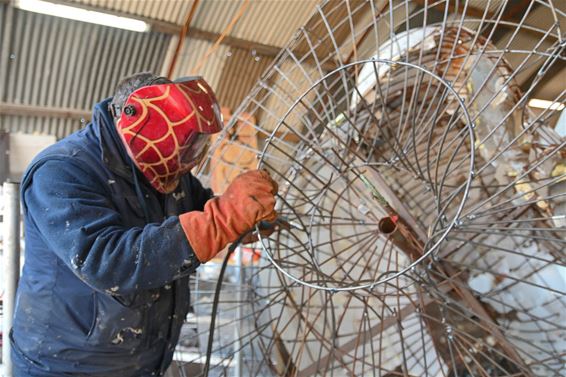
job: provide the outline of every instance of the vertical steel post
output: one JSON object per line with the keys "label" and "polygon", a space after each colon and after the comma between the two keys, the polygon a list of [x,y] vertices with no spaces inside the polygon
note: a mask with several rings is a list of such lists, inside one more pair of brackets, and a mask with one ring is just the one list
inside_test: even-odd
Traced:
{"label": "vertical steel post", "polygon": [[2,358],[4,370],[4,376],[8,377],[12,377],[12,366],[10,354],[10,344],[9,335],[12,327],[16,292],[20,271],[20,216],[19,183],[4,182],[3,187],[4,203],[3,220],[3,248],[4,270],[5,288],[3,298],[3,331]]}

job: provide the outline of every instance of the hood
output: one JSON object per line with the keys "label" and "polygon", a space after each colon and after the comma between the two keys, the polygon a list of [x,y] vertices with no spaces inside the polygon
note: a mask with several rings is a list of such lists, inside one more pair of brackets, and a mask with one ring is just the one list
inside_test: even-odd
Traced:
{"label": "hood", "polygon": [[132,182],[134,178],[132,172],[132,161],[127,152],[116,130],[114,121],[108,109],[110,102],[111,104],[112,96],[96,104],[93,110],[92,123],[96,126],[95,128],[101,145],[102,161],[106,164],[107,168],[116,174]]}

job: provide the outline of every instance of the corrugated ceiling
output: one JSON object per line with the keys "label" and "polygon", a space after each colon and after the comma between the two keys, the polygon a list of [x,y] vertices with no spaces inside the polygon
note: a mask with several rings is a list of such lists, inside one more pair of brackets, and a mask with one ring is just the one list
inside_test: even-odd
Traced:
{"label": "corrugated ceiling", "polygon": [[[315,0],[302,0],[298,1],[280,0],[262,1],[250,0],[244,14],[238,21],[230,34],[231,36],[270,45],[281,47],[285,46],[296,30],[308,20],[314,11],[316,6],[321,1]],[[245,1],[241,0],[223,1],[217,1],[203,0],[200,5],[191,25],[198,28],[219,33],[225,29]]]}
{"label": "corrugated ceiling", "polygon": [[272,63],[274,59],[263,57],[250,55],[249,51],[238,49],[234,49],[226,62],[218,83],[219,101],[224,101],[223,105],[235,110],[250,91],[261,75]]}
{"label": "corrugated ceiling", "polygon": [[[274,46],[283,47],[295,31],[306,22],[314,11],[320,0],[248,0],[244,13],[230,33],[230,36]],[[66,0],[66,2],[74,2],[99,8],[122,12],[133,15],[182,25],[195,0]],[[221,33],[235,16],[246,0],[200,0],[197,11],[191,23],[191,27],[217,33]]]}
{"label": "corrugated ceiling", "polygon": [[172,23],[182,25],[186,16],[192,5],[193,0],[105,0],[67,0],[67,2],[74,2],[99,8],[121,12],[129,14]]}

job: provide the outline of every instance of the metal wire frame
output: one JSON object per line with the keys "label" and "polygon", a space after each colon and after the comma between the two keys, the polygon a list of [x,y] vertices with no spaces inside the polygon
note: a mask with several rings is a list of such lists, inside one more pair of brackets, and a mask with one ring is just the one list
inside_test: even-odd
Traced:
{"label": "metal wire frame", "polygon": [[[258,166],[269,169],[280,185],[279,210],[293,225],[263,240],[260,263],[244,268],[244,283],[225,287],[220,312],[227,318],[217,325],[212,375],[259,375],[490,376],[561,375],[566,372],[564,247],[565,205],[565,137],[554,130],[558,112],[549,109],[535,113],[526,104],[550,78],[549,74],[565,64],[565,5],[550,1],[525,1],[520,13],[514,10],[515,1],[438,1],[328,1],[321,4],[243,103],[218,143],[258,155]],[[227,136],[237,131],[238,122],[247,122],[265,140],[258,150]],[[203,289],[196,289],[197,299],[194,305],[197,321],[202,321],[210,301]],[[216,166],[238,171],[238,161],[215,161],[210,157],[201,176],[204,181]],[[197,332],[205,344],[207,327],[196,324]],[[197,347],[191,365],[199,364],[203,350]],[[554,102],[565,102],[564,90],[554,95]]]}
{"label": "metal wire frame", "polygon": [[[403,68],[417,71],[416,77],[428,75],[444,87],[442,97],[455,96],[460,108],[446,118],[451,118],[441,131],[436,131],[440,118],[444,118],[444,110],[429,112],[434,119],[416,117],[407,129],[387,130],[395,124],[386,108],[387,104],[374,100],[371,105],[365,101],[359,105],[351,104],[347,99],[357,94],[362,96],[356,85],[350,85],[343,72],[350,70],[357,64],[370,65],[377,76],[378,65],[404,66],[402,62],[374,59],[344,66],[319,80],[302,96],[298,98],[273,131],[277,133],[282,126],[292,131],[301,128],[286,121],[299,106],[307,109],[295,118],[300,119],[311,118],[310,125],[314,130],[331,123],[317,139],[305,137],[305,141],[311,147],[305,152],[311,155],[308,162],[304,162],[300,169],[293,166],[274,167],[269,159],[260,158],[260,167],[268,167],[278,176],[293,176],[293,189],[281,192],[282,202],[281,214],[300,225],[304,238],[293,247],[280,240],[270,247],[264,247],[265,254],[273,265],[289,278],[318,289],[335,290],[349,290],[369,288],[399,276],[423,260],[440,245],[444,237],[438,237],[410,264],[392,274],[377,280],[368,276],[352,278],[348,273],[335,277],[323,272],[322,264],[330,262],[340,264],[342,270],[354,255],[365,254],[358,249],[352,254],[336,250],[334,236],[343,241],[364,231],[361,224],[371,233],[377,232],[379,217],[393,215],[397,212],[388,203],[385,187],[376,188],[370,181],[379,179],[379,170],[394,171],[398,174],[413,174],[439,196],[448,197],[450,202],[457,198],[457,203],[439,203],[436,209],[438,217],[445,216],[448,207],[455,206],[455,210],[447,224],[443,224],[444,235],[448,234],[463,207],[472,176],[474,153],[464,153],[468,168],[464,184],[457,188],[459,192],[444,192],[442,181],[438,188],[435,180],[431,180],[433,175],[446,175],[451,168],[451,163],[446,164],[438,171],[438,162],[444,158],[453,160],[466,143],[473,152],[474,139],[471,122],[462,101],[448,84],[434,74],[420,67],[409,63]],[[313,279],[324,284],[299,280],[291,275],[274,260],[270,250],[282,246],[300,251],[307,242],[306,251],[300,256],[308,265],[313,267]],[[368,139],[367,132],[377,125],[383,135],[371,139],[371,154],[359,150],[361,143],[355,140]],[[326,121],[315,116],[316,109],[322,106],[325,99],[337,110],[332,110],[333,119]],[[277,141],[272,139],[263,147],[262,156],[270,156],[282,152],[288,156],[292,154],[277,145]],[[464,119],[466,132],[456,132],[463,141],[455,142],[447,139],[460,117]],[[415,170],[410,167],[421,158],[429,159],[431,167],[437,167],[436,171],[423,169]],[[334,128],[343,127],[355,129],[356,135],[339,136]],[[322,86],[326,92],[324,96],[314,96],[314,101],[309,103],[305,99],[310,93],[317,90]],[[335,202],[329,215],[317,210],[329,206],[315,202],[330,200]],[[360,210],[360,198],[365,204],[365,216],[356,216],[350,209]],[[352,235],[347,235],[336,228],[346,226],[349,231],[357,223],[357,228]],[[416,148],[419,140],[427,137],[429,148]],[[446,143],[446,148],[438,149],[437,156],[430,156],[430,152],[438,145]],[[352,222],[344,224],[343,220],[335,224],[333,220],[347,216]],[[394,90],[388,84],[383,88],[378,85],[385,95]],[[370,116],[360,122],[357,115],[364,111]],[[374,275],[380,271],[379,261],[371,270]],[[347,186],[342,193],[338,192],[342,179]],[[304,197],[305,190],[314,192],[314,197]],[[374,255],[382,262],[383,253],[374,251]],[[381,122],[373,113],[383,111]],[[324,167],[332,167],[329,176],[323,172]],[[363,217],[373,217],[375,222],[369,224]],[[313,208],[304,208],[303,204],[306,199]],[[345,247],[350,248],[359,241],[355,239]],[[358,257],[351,265],[359,267],[360,261]],[[322,230],[330,233],[323,236],[315,234]],[[365,269],[374,262],[365,259]],[[379,161],[372,161],[376,154],[381,154]],[[400,119],[409,118],[402,110]],[[332,250],[326,251],[323,244],[331,246]],[[357,180],[362,183],[361,187],[355,188]],[[320,138],[327,138],[330,142],[325,144]],[[313,244],[312,240],[322,240],[322,243]],[[344,107],[355,110],[338,111]],[[347,213],[341,213],[338,203]],[[374,196],[363,195],[365,190]],[[311,162],[319,169],[310,167]],[[324,257],[320,263],[315,259]],[[385,144],[379,148],[376,143]],[[336,92],[340,98],[334,98]],[[372,173],[363,173],[369,169]],[[419,88],[412,93],[420,92]]]}

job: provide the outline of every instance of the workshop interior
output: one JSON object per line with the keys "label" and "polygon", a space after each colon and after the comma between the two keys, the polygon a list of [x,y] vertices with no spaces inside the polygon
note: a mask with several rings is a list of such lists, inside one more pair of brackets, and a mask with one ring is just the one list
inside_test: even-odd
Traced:
{"label": "workshop interior", "polygon": [[10,331],[17,302],[15,298],[26,247],[20,191],[23,173],[39,152],[87,126],[92,121],[94,104],[113,95],[118,80],[141,71],[167,78],[202,76],[217,96],[223,129],[210,137],[208,149],[191,173],[216,194],[222,194],[240,173],[263,168],[277,184],[275,223],[254,225],[255,243],[234,242],[191,274],[189,308],[165,376],[377,376],[381,377],[566,376],[566,0],[0,0],[0,210],[2,353],[0,375],[12,376]]}

